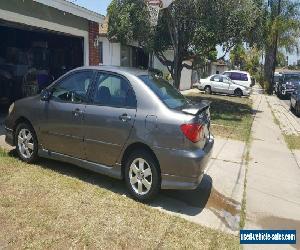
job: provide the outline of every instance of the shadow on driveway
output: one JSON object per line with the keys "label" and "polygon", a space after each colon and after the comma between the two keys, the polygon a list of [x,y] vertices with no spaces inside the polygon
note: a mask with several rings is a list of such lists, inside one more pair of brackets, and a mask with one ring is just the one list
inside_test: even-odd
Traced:
{"label": "shadow on driveway", "polygon": [[[186,215],[193,216],[201,213],[206,206],[212,190],[212,181],[211,176],[205,175],[202,182],[196,190],[187,191],[167,190],[162,190],[158,197],[153,201],[149,203],[150,206],[155,207],[160,207],[167,211],[179,213]],[[45,169],[49,169],[63,175],[69,176],[91,184],[99,186],[100,188],[104,188],[121,195],[129,196],[124,181],[118,180],[80,168],[74,165],[47,159],[40,159],[37,165]],[[14,151],[10,151],[9,155],[17,158],[15,149]]]}

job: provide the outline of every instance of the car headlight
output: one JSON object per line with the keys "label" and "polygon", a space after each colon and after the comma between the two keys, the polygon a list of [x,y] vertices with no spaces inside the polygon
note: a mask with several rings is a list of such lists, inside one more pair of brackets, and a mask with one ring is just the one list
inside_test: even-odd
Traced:
{"label": "car headlight", "polygon": [[9,108],[9,116],[11,114],[14,108],[15,104],[13,103],[12,103]]}

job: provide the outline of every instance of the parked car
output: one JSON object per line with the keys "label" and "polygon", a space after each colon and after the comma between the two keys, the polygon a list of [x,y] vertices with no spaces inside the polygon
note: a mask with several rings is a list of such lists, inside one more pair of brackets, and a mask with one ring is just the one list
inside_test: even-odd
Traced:
{"label": "parked car", "polygon": [[299,116],[300,116],[300,85],[298,85],[296,90],[291,94],[290,105],[290,109],[295,112],[296,115]]}
{"label": "parked car", "polygon": [[215,139],[210,132],[210,107],[208,102],[192,103],[183,96],[166,81],[151,75],[145,71],[122,68],[101,66],[103,67],[82,67],[68,73],[43,90],[41,94],[16,101],[10,108],[8,117],[5,122],[6,132],[6,142],[16,147],[17,153],[21,160],[30,163],[35,162],[39,157],[43,157],[71,163],[96,172],[120,179],[124,178],[130,194],[137,200],[143,201],[153,198],[160,189],[182,189],[191,190],[196,188],[202,180],[205,168],[210,158]]}
{"label": "parked car", "polygon": [[255,80],[251,78],[250,74],[248,72],[242,71],[237,71],[231,70],[233,71],[226,71],[222,74],[228,77],[237,84],[247,87],[251,87],[255,85]]}
{"label": "parked car", "polygon": [[285,98],[290,97],[290,96],[297,88],[300,83],[300,73],[283,73],[279,80],[279,82],[276,87],[275,90],[275,92],[279,98]]}
{"label": "parked car", "polygon": [[205,79],[201,79],[199,84],[197,86],[198,89],[203,90],[208,94],[215,93],[221,93],[238,96],[240,97],[243,96],[249,96],[251,92],[251,88],[250,87],[246,87],[242,85],[237,84],[227,77],[223,75],[213,75]]}

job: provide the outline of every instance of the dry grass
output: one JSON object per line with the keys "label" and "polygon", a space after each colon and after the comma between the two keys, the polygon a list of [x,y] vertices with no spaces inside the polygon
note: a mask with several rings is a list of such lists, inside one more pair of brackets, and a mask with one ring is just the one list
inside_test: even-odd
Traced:
{"label": "dry grass", "polygon": [[195,249],[239,249],[239,243],[237,237],[200,226],[161,212],[145,204],[141,204],[113,191],[115,185],[124,185],[117,181],[105,177],[99,176],[71,165],[44,160],[38,165],[30,165],[26,164],[0,151],[0,248],[21,249],[26,248],[43,249],[52,248],[57,249],[74,248],[111,249],[180,249],[184,248]]}
{"label": "dry grass", "polygon": [[289,149],[294,150],[299,150],[300,148],[300,136],[294,135],[288,135],[284,134],[284,138],[289,148]]}
{"label": "dry grass", "polygon": [[212,131],[215,135],[227,138],[239,140],[244,141],[248,141],[250,133],[253,120],[252,104],[252,100],[248,98],[240,98],[231,96],[217,95],[207,95],[202,93],[200,94],[196,94],[188,95],[187,97],[193,100],[198,102],[202,100],[207,100],[211,101],[211,113]]}

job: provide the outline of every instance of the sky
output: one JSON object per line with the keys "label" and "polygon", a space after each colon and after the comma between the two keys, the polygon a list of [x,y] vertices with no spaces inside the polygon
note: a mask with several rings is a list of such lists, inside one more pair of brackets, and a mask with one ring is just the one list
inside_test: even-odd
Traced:
{"label": "sky", "polygon": [[[111,1],[112,0],[67,0],[74,3],[80,6],[84,7],[88,9],[96,12],[103,15],[106,15],[107,11],[106,13],[107,8]],[[298,59],[300,59],[300,55],[292,54],[288,54],[289,58],[289,64],[293,64],[297,62]],[[223,54],[221,49],[218,45],[217,49],[218,51],[218,57],[222,56]],[[227,55],[226,57],[227,61],[229,59],[229,55]]]}
{"label": "sky", "polygon": [[110,4],[111,0],[67,0],[74,3],[80,6],[84,7],[88,9],[96,12],[103,15],[106,15],[106,11],[109,4]]}

